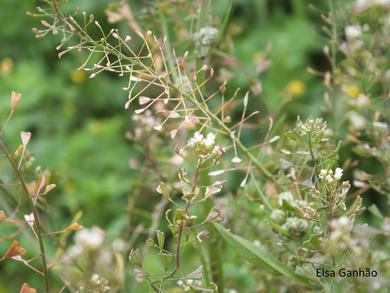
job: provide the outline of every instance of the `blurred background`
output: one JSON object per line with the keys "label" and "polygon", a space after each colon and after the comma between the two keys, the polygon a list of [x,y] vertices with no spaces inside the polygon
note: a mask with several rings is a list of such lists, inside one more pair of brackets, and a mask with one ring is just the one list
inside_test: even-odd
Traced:
{"label": "blurred background", "polygon": [[[74,213],[83,212],[81,224],[88,226],[96,225],[108,230],[111,234],[119,233],[128,220],[126,212],[129,196],[136,187],[140,171],[130,168],[131,162],[142,155],[124,136],[130,125],[130,115],[123,109],[127,96],[122,90],[123,82],[112,76],[103,74],[91,81],[85,72],[75,70],[84,61],[83,57],[72,53],[59,60],[55,48],[58,43],[54,36],[38,40],[31,31],[32,27],[39,26],[38,20],[26,15],[26,11],[33,11],[37,5],[44,5],[39,1],[28,1],[0,0],[0,116],[3,121],[8,116],[10,94],[12,90],[22,93],[23,98],[6,134],[8,145],[18,146],[20,131],[32,131],[30,149],[36,158],[36,164],[53,171],[52,180],[58,186],[50,195],[50,205],[55,206],[50,216],[53,222],[68,223]],[[323,70],[329,67],[321,52],[326,40],[321,34],[322,21],[318,13],[308,8],[308,0],[235,0],[227,26],[225,47],[234,57],[233,65],[220,72],[221,77],[230,79],[230,90],[239,87],[244,91],[249,89],[260,97],[257,102],[264,117],[269,114],[276,115],[281,112],[286,116],[285,121],[294,123],[297,115],[314,116],[320,115],[323,102],[322,80],[307,73],[307,67]],[[81,10],[91,13],[108,29],[106,10],[111,0],[88,1],[75,0],[69,2],[70,10],[80,6]],[[14,267],[7,265],[7,273],[0,262],[0,292],[6,292],[9,285],[4,283],[10,276]],[[129,1],[133,15],[143,17],[144,1]],[[228,10],[225,1],[216,1],[213,13],[222,19]],[[135,222],[148,221],[143,213],[149,209],[146,203],[145,210],[138,211]],[[326,7],[326,1],[315,0],[316,7]],[[148,202],[146,193],[143,201]]]}

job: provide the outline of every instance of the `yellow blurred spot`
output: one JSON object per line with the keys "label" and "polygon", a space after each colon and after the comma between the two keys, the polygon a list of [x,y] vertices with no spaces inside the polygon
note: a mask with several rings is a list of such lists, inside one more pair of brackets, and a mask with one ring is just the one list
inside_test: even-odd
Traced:
{"label": "yellow blurred spot", "polygon": [[260,60],[264,58],[264,57],[261,51],[257,51],[259,52],[254,53],[253,58],[254,63],[257,64]]}
{"label": "yellow blurred spot", "polygon": [[71,76],[70,76],[73,83],[79,84],[83,82],[86,78],[87,77],[85,72],[82,70],[74,70],[71,74]]}
{"label": "yellow blurred spot", "polygon": [[101,132],[102,126],[101,128],[101,123],[97,121],[92,121],[94,122],[91,122],[89,126],[90,130],[93,134],[99,134]]}
{"label": "yellow blurred spot", "polygon": [[288,93],[289,93],[294,97],[303,95],[305,92],[305,86],[301,81],[297,80],[293,80],[287,85],[287,89]]}
{"label": "yellow blurred spot", "polygon": [[0,75],[6,76],[6,75],[10,74],[14,67],[14,64],[11,58],[7,57],[0,62]]}
{"label": "yellow blurred spot", "polygon": [[350,97],[353,98],[357,98],[361,93],[358,87],[354,85],[346,85],[342,87],[342,91]]}

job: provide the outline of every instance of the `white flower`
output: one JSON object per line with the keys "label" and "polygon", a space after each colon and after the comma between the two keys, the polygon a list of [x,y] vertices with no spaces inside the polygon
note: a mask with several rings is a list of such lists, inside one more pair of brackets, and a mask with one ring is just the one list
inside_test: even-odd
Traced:
{"label": "white flower", "polygon": [[192,147],[193,147],[197,144],[202,142],[203,138],[203,135],[199,132],[195,132],[193,138],[192,138],[188,141],[188,145]]}
{"label": "white flower", "polygon": [[93,274],[91,278],[91,282],[96,283],[94,284],[98,284],[100,277],[99,275],[95,273],[96,274]]}
{"label": "white flower", "polygon": [[333,176],[329,175],[328,176],[327,174],[326,179],[328,183],[332,183],[334,180]]}
{"label": "white flower", "polygon": [[324,179],[327,175],[328,174],[328,170],[326,169],[322,169],[320,172],[319,177],[320,179]]}
{"label": "white flower", "polygon": [[206,147],[210,147],[214,145],[215,141],[215,135],[212,133],[210,133],[206,136],[208,137],[204,140],[204,144]]}
{"label": "white flower", "polygon": [[335,173],[333,177],[335,178],[333,179],[340,180],[343,175],[343,169],[342,169],[338,167],[337,169],[336,167]]}
{"label": "white flower", "polygon": [[201,45],[206,46],[210,46],[213,42],[217,36],[219,31],[218,30],[218,29],[211,27],[204,27],[200,29],[200,31],[195,34],[195,40],[199,42]]}
{"label": "white flower", "polygon": [[363,130],[366,125],[366,121],[364,117],[360,115],[355,112],[353,112],[350,116],[349,118],[351,123],[353,127],[359,130]]}
{"label": "white flower", "polygon": [[199,142],[203,139],[203,135],[201,133],[197,132],[195,132],[194,135],[194,140],[198,142]]}
{"label": "white flower", "polygon": [[75,236],[75,240],[76,244],[87,249],[89,249],[94,250],[99,248],[103,244],[104,238],[104,231],[97,227],[93,227],[89,229],[84,229],[77,232]]}
{"label": "white flower", "polygon": [[34,232],[34,223],[35,221],[33,213],[26,215],[24,215],[24,218],[27,223],[33,230]]}
{"label": "white flower", "polygon": [[360,26],[358,25],[350,25],[345,28],[345,32],[347,39],[355,39],[359,38],[362,34],[362,31]]}

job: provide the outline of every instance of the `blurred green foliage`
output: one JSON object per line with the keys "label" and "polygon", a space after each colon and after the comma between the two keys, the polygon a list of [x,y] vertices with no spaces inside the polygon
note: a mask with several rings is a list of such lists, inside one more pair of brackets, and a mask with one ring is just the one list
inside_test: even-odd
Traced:
{"label": "blurred green foliage", "polygon": [[[0,19],[2,24],[0,30],[0,118],[5,119],[8,114],[10,93],[13,89],[23,94],[23,100],[7,131],[8,144],[16,148],[19,142],[19,132],[25,129],[32,132],[31,152],[37,157],[37,164],[54,171],[53,181],[59,186],[50,196],[49,201],[56,208],[50,215],[54,223],[69,223],[71,214],[83,211],[81,223],[86,226],[96,225],[118,231],[124,224],[128,198],[136,187],[139,171],[129,169],[129,160],[140,155],[125,138],[125,133],[130,124],[130,117],[123,107],[126,95],[121,89],[124,84],[106,73],[91,82],[86,73],[75,70],[82,62],[82,56],[72,55],[58,61],[54,48],[57,43],[54,37],[36,40],[30,29],[37,25],[37,20],[26,15],[26,11],[33,10],[39,1],[23,1],[0,0]],[[261,80],[263,92],[256,102],[264,116],[268,113],[275,114],[283,107],[289,121],[295,121],[296,115],[304,113],[313,116],[317,116],[322,105],[322,80],[307,74],[307,67],[321,68],[328,67],[321,54],[325,40],[321,36],[320,29],[322,21],[318,14],[309,10],[305,0],[280,1],[250,0],[236,0],[233,5],[226,33],[234,43],[232,51],[240,66],[230,68],[234,77],[229,85],[229,90],[239,87],[246,91],[254,82]],[[110,1],[88,1],[76,0],[70,2],[70,9],[78,6],[92,14],[108,28],[104,11]],[[1,288],[10,288],[4,282],[11,280],[16,265],[7,266],[7,272],[0,263],[0,292],[11,292]],[[233,277],[241,282],[247,282],[247,271],[235,271],[228,263],[226,270],[226,278]],[[256,65],[263,55],[272,61],[270,68],[259,76],[256,75]],[[284,104],[285,94],[290,85],[295,91],[290,103]],[[225,3],[218,3],[214,9],[216,14],[222,16],[226,10]],[[134,12],[141,11],[142,2],[129,1]],[[323,6],[325,1],[315,1],[315,6]],[[138,223],[145,219],[139,214]],[[146,204],[150,199],[140,197]],[[270,43],[272,48],[266,53]]]}

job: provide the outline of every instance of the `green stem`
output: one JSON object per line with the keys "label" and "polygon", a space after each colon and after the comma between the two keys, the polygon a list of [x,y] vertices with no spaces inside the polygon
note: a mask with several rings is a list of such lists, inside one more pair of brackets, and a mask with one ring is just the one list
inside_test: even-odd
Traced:
{"label": "green stem", "polygon": [[[210,234],[208,240],[207,246],[208,260],[207,267],[204,271],[208,270],[210,274],[209,279],[214,282],[217,286],[220,292],[224,292],[224,284],[223,271],[221,251],[221,238],[219,238],[215,229],[212,225],[208,225],[208,230]],[[208,186],[211,184],[209,175],[207,170],[209,169],[211,162],[208,162],[209,165],[203,166],[204,168],[200,175],[199,185],[204,186]],[[214,202],[213,198],[209,198],[203,205],[203,213],[202,217],[206,218],[211,209],[214,207]],[[210,284],[207,281],[206,284]]]}
{"label": "green stem", "polygon": [[[159,17],[162,25],[163,36],[164,35],[166,39],[165,44],[165,53],[167,57],[168,67],[169,69],[174,68],[175,68],[175,63],[172,55],[173,53],[168,25],[168,22],[163,11],[160,6],[158,10]],[[171,80],[175,85],[176,83],[176,76],[173,71]]]}
{"label": "green stem", "polygon": [[261,198],[261,199],[267,210],[272,211],[272,207],[267,198],[262,191],[255,178],[253,172],[251,172],[251,176],[253,179],[254,185],[258,193]]}
{"label": "green stem", "polygon": [[0,138],[0,147],[3,152],[6,156],[11,165],[15,172],[20,182],[30,208],[33,214],[34,218],[34,225],[36,234],[38,239],[40,252],[42,261],[43,274],[45,286],[45,291],[48,293],[49,291],[49,279],[47,265],[45,250],[42,234],[41,226],[38,212],[34,204],[29,192],[25,181],[23,175],[18,168],[16,164],[8,150],[3,141]]}
{"label": "green stem", "polygon": [[336,98],[336,86],[335,81],[336,77],[337,51],[337,41],[338,37],[337,28],[337,21],[336,10],[334,0],[328,0],[331,17],[331,32],[332,34],[330,42],[330,52],[332,76],[331,81],[331,93],[330,91],[331,99],[331,105],[332,109],[329,110],[332,112],[332,124],[334,130],[338,129],[338,104]]}

